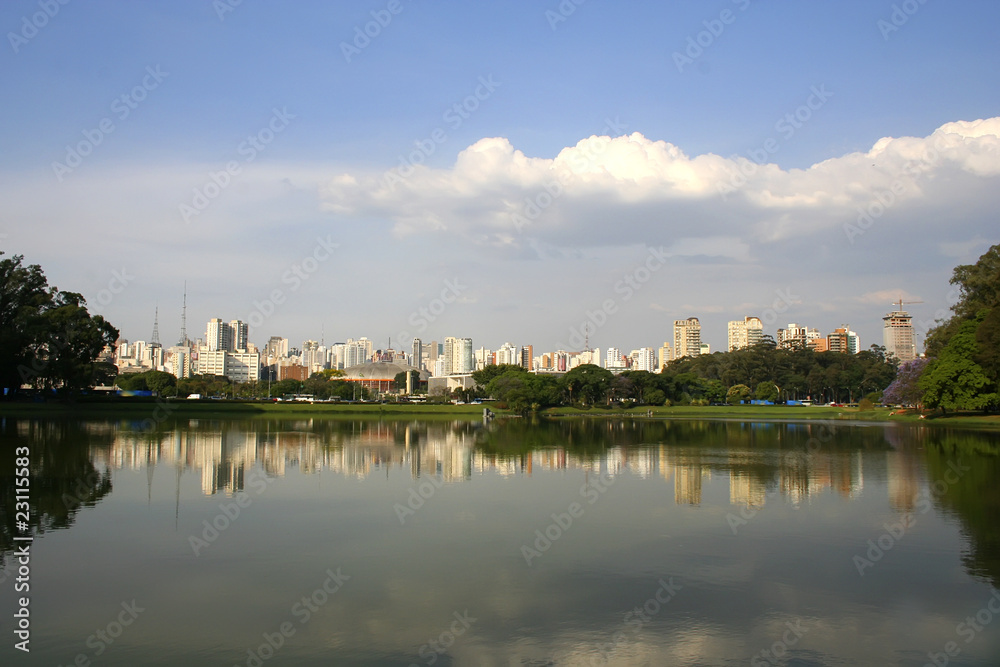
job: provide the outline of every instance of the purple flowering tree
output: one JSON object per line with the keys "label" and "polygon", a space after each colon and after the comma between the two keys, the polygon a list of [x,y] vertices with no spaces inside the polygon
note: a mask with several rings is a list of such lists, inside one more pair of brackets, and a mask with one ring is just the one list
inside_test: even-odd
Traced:
{"label": "purple flowering tree", "polygon": [[918,406],[921,402],[922,392],[918,385],[919,378],[927,365],[929,360],[925,358],[919,358],[900,365],[895,379],[883,392],[882,400],[883,404],[898,404],[906,406]]}

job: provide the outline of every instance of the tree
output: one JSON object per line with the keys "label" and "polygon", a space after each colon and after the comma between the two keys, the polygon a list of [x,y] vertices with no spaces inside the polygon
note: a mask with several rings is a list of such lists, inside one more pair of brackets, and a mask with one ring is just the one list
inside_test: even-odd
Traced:
{"label": "tree", "polygon": [[983,369],[995,386],[1000,384],[1000,305],[986,312],[976,329],[976,340],[979,351],[974,359]]}
{"label": "tree", "polygon": [[613,374],[608,370],[593,364],[583,364],[572,369],[563,376],[560,383],[567,393],[571,403],[577,401],[585,405],[593,405],[607,400]]}
{"label": "tree", "polygon": [[407,386],[406,376],[408,372],[411,377],[412,388],[416,391],[420,385],[419,371],[414,370],[408,371],[401,371],[394,376],[394,384],[397,391],[405,391]]}
{"label": "tree", "polygon": [[36,359],[36,351],[44,340],[42,314],[51,304],[54,290],[50,289],[39,265],[22,266],[23,255],[16,255],[10,258],[0,260],[0,387],[16,388],[26,381],[21,369],[30,368]]}
{"label": "tree", "polygon": [[543,408],[559,404],[560,400],[560,387],[558,381],[551,376],[534,374],[512,370],[506,372],[493,378],[486,387],[487,392],[512,410],[518,412],[536,411]]}
{"label": "tree", "polygon": [[176,389],[179,380],[173,375],[164,371],[150,370],[140,373],[136,373],[119,376],[116,381],[116,385],[121,389],[131,391],[153,391],[161,395],[169,395],[171,389]]}
{"label": "tree", "polygon": [[660,389],[653,389],[646,392],[643,398],[646,404],[659,406],[664,405],[666,398],[666,394]]}
{"label": "tree", "polygon": [[0,385],[14,389],[25,383],[41,388],[60,388],[74,390],[90,386],[106,380],[109,370],[106,365],[95,361],[105,347],[113,345],[118,337],[118,331],[100,315],[93,316],[87,311],[85,299],[79,293],[63,292],[49,286],[39,265],[22,266],[23,255],[16,255],[7,259],[0,259]]}
{"label": "tree", "polygon": [[957,286],[959,291],[959,299],[952,309],[954,315],[929,331],[926,339],[925,350],[928,356],[937,356],[947,343],[957,332],[962,322],[977,319],[982,310],[990,311],[1000,307],[1000,244],[993,246],[972,265],[960,265],[955,268],[950,283]]}
{"label": "tree", "polygon": [[896,377],[884,391],[882,397],[882,402],[893,405],[914,406],[920,404],[923,392],[919,385],[919,380],[927,365],[929,360],[925,358],[918,358],[903,364],[899,367]]}
{"label": "tree", "polygon": [[740,403],[744,400],[748,399],[751,393],[751,389],[745,384],[740,384],[730,387],[726,395],[727,401],[731,404],[736,404]]}
{"label": "tree", "polygon": [[775,402],[778,398],[778,388],[773,382],[767,381],[763,381],[758,384],[755,389],[754,396],[756,400]]}
{"label": "tree", "polygon": [[918,384],[923,393],[923,402],[927,407],[948,410],[982,410],[994,404],[999,400],[996,388],[979,365],[973,359],[979,352],[975,334],[979,323],[974,320],[967,320],[961,324],[936,359],[931,360],[921,376]]}
{"label": "tree", "polygon": [[496,365],[492,364],[485,366],[481,369],[472,372],[472,377],[478,386],[485,387],[495,378],[506,373],[512,371],[525,373],[529,372],[520,365],[510,364],[504,364]]}

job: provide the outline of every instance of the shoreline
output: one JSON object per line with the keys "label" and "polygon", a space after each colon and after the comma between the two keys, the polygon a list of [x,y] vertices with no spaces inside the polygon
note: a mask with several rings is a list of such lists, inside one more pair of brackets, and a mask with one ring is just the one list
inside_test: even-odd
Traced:
{"label": "shoreline", "polygon": [[[132,417],[155,410],[173,417],[294,417],[298,418],[379,417],[403,418],[412,417],[473,419],[482,418],[483,408],[489,408],[498,418],[522,416],[487,404],[455,404],[339,403],[280,403],[241,401],[134,399],[92,401],[0,402],[0,417],[91,416]],[[587,409],[568,407],[551,408],[537,413],[539,417],[556,419],[575,418],[610,418],[787,422],[833,421],[862,423],[871,425],[914,424],[981,430],[1000,430],[1000,415],[965,414],[920,418],[916,413],[890,414],[897,410],[882,408],[861,412],[857,408],[800,406],[642,406],[627,409],[598,407]]]}

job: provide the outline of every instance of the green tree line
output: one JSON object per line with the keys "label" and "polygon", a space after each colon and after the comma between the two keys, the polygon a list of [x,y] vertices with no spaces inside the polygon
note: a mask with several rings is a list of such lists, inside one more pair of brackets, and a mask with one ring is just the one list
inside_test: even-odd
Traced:
{"label": "green tree line", "polygon": [[806,347],[778,348],[770,338],[746,349],[678,359],[666,365],[661,372],[627,371],[617,374],[595,365],[580,365],[560,377],[529,373],[517,365],[489,366],[472,374],[482,393],[505,403],[512,409],[520,411],[563,405],[593,406],[620,403],[625,405],[706,404],[758,399],[776,402],[809,398],[818,402],[853,402],[866,397],[873,400],[893,379],[896,372],[896,360],[886,357],[884,348],[878,345],[857,354],[818,352]]}

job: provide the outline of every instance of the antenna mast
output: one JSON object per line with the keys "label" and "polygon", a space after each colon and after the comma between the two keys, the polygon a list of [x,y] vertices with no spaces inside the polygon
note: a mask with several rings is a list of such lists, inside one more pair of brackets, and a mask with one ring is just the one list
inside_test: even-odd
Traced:
{"label": "antenna mast", "polygon": [[158,305],[155,310],[154,321],[154,325],[152,335],[151,345],[160,346],[160,343],[158,329]]}
{"label": "antenna mast", "polygon": [[186,280],[184,284],[183,302],[182,309],[182,319],[181,334],[179,344],[181,346],[187,346],[186,321]]}

